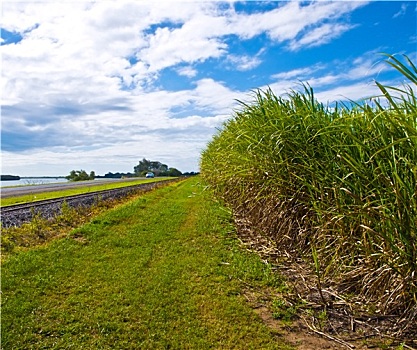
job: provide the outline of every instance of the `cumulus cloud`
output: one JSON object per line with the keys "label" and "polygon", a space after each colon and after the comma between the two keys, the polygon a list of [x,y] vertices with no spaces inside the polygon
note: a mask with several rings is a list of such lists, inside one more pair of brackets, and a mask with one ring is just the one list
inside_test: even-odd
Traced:
{"label": "cumulus cloud", "polygon": [[[299,50],[328,43],[354,27],[343,18],[355,9],[364,6],[366,2],[280,2],[264,11],[245,12],[236,10],[233,2],[180,2],[170,3],[127,1],[113,2],[3,2],[2,28],[11,33],[11,42],[2,41],[2,135],[3,167],[24,174],[40,175],[55,173],[62,175],[77,167],[92,168],[87,164],[97,164],[96,172],[105,172],[107,165],[113,171],[129,171],[133,167],[132,160],[146,157],[158,159],[183,170],[196,170],[199,154],[217,127],[231,114],[236,102],[245,92],[228,86],[219,76],[215,76],[202,65],[208,62],[225,66],[231,71],[251,72],[262,64],[263,49],[254,54],[243,48],[239,53],[230,51],[233,40],[247,41],[264,34],[268,45],[286,44],[283,50]],[[318,78],[309,67],[294,71],[276,73],[271,84],[276,88],[288,88],[294,86],[292,80],[295,76],[315,78],[318,85],[330,84],[332,76]],[[169,81],[171,88],[165,88],[160,77],[174,72]],[[29,173],[38,164],[40,170]],[[359,69],[350,73],[360,75]],[[179,164],[172,164],[174,158]]]}
{"label": "cumulus cloud", "polygon": [[261,60],[258,55],[252,56],[245,55],[241,56],[235,55],[229,55],[227,58],[231,65],[232,68],[241,71],[247,71],[252,69],[260,65],[261,64]]}
{"label": "cumulus cloud", "polygon": [[196,76],[198,72],[198,71],[190,66],[185,66],[187,67],[179,67],[177,70],[178,74],[184,76],[189,77],[187,78],[192,78]]}

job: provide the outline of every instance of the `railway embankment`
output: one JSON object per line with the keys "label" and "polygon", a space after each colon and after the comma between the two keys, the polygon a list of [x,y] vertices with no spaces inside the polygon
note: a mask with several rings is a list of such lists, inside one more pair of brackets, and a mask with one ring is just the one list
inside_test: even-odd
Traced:
{"label": "railway embankment", "polygon": [[163,186],[174,181],[178,181],[178,179],[164,180],[166,181],[151,182],[113,189],[97,191],[76,195],[38,201],[7,206],[0,209],[1,213],[1,227],[21,226],[22,224],[30,222],[35,216],[47,219],[52,219],[62,213],[63,204],[71,208],[84,207],[89,207],[96,204],[101,201],[116,200],[136,193],[149,191],[158,187]]}

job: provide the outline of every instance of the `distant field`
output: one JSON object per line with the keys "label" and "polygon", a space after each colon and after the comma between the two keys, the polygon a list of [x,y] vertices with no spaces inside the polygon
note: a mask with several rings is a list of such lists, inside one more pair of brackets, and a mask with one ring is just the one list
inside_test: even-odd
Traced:
{"label": "distant field", "polygon": [[97,191],[119,188],[151,182],[163,181],[166,180],[173,179],[173,177],[162,177],[164,178],[144,179],[140,179],[136,180],[126,179],[127,181],[110,183],[90,182],[86,181],[83,186],[82,184],[74,188],[65,188],[68,184],[66,183],[57,190],[47,189],[44,191],[39,192],[39,189],[35,190],[37,186],[30,186],[33,192],[26,194],[1,199],[1,205],[2,207],[11,205],[37,201],[41,200],[57,198],[92,192]]}

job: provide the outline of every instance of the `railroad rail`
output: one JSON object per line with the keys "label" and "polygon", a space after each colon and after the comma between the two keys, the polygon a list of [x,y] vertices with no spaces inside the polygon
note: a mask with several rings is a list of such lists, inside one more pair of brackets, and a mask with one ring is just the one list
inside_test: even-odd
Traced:
{"label": "railroad rail", "polygon": [[177,179],[171,179],[162,181],[133,185],[115,189],[96,191],[78,195],[67,196],[53,199],[34,201],[36,202],[12,205],[0,208],[1,216],[1,226],[5,228],[9,227],[18,226],[31,221],[37,215],[49,219],[51,219],[62,212],[62,207],[64,202],[70,207],[89,207],[103,200],[116,199],[139,192],[146,192],[156,188],[179,180]]}

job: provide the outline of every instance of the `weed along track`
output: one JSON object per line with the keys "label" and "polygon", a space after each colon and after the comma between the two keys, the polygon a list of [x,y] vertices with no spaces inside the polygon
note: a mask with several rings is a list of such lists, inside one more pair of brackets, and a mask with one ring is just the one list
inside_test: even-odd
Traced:
{"label": "weed along track", "polygon": [[19,226],[30,221],[36,216],[40,216],[44,218],[50,219],[61,213],[64,203],[72,208],[81,207],[89,207],[101,201],[119,199],[131,194],[139,192],[145,192],[178,180],[170,180],[140,184],[114,189],[95,191],[84,194],[75,195],[52,199],[36,201],[36,202],[12,205],[1,208],[1,225],[5,228],[13,226]]}

